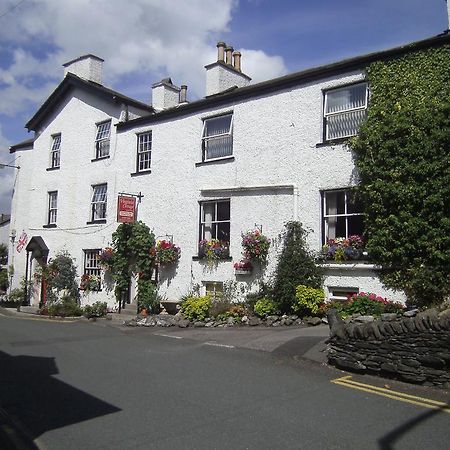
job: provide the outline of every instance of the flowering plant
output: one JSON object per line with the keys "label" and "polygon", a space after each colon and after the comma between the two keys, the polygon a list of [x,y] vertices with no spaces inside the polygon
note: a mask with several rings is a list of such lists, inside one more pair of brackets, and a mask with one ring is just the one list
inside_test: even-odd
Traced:
{"label": "flowering plant", "polygon": [[250,271],[253,267],[250,260],[242,260],[240,261],[235,263],[233,267],[237,270],[245,270]]}
{"label": "flowering plant", "polygon": [[332,239],[328,239],[326,245],[323,246],[323,253],[326,259],[330,260],[339,261],[356,260],[360,259],[363,254],[364,244],[362,237],[358,235],[352,235],[347,238],[340,237]]}
{"label": "flowering plant", "polygon": [[106,270],[111,270],[114,254],[113,248],[109,247],[107,247],[100,251],[98,258],[100,265]]}
{"label": "flowering plant", "polygon": [[101,280],[99,276],[93,275],[83,274],[81,278],[80,289],[88,292],[89,291],[96,291],[100,290],[101,284]]}
{"label": "flowering plant", "polygon": [[162,240],[157,242],[155,251],[156,261],[162,265],[176,263],[180,259],[181,253],[181,249],[171,242],[167,240]]}
{"label": "flowering plant", "polygon": [[217,239],[212,239],[210,240],[201,240],[199,243],[199,257],[204,258],[213,263],[218,260],[223,259],[229,256],[229,242],[221,241]]}
{"label": "flowering plant", "polygon": [[262,263],[266,262],[270,245],[270,239],[265,236],[258,229],[253,231],[249,231],[242,235],[242,239],[243,253],[244,257],[249,260],[257,260]]}

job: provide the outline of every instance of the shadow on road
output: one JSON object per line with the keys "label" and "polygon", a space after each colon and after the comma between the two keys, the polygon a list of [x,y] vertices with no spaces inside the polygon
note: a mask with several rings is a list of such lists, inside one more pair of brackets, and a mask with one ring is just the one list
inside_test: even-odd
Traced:
{"label": "shadow on road", "polygon": [[35,439],[45,432],[54,429],[120,411],[120,409],[54,378],[58,371],[54,358],[23,356],[13,356],[0,351],[0,407],[16,422],[20,423],[26,430],[29,438]]}

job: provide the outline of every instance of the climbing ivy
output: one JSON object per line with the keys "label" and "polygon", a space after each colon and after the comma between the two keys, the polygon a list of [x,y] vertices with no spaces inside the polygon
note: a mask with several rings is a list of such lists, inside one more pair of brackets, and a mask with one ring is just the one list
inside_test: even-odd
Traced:
{"label": "climbing ivy", "polygon": [[381,279],[387,286],[405,291],[409,303],[424,305],[441,302],[450,292],[450,159],[450,45],[416,51],[395,59],[373,63],[366,71],[370,87],[370,105],[367,119],[361,128],[358,136],[351,140],[350,147],[354,152],[360,177],[360,187],[364,204],[367,248],[373,261],[382,267]]}
{"label": "climbing ivy", "polygon": [[114,254],[112,266],[112,272],[115,283],[115,292],[117,301],[119,301],[122,292],[127,289],[130,278],[133,274],[138,274],[138,292],[137,296],[138,304],[146,303],[146,297],[150,296],[154,297],[152,283],[151,279],[155,264],[155,254],[153,250],[155,245],[155,239],[154,235],[146,224],[141,221],[131,223],[122,223],[112,235]]}

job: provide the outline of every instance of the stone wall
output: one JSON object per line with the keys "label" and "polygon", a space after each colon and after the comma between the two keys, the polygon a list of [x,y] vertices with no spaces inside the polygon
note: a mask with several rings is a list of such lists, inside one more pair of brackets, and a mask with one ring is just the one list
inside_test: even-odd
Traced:
{"label": "stone wall", "polygon": [[328,317],[331,330],[330,346],[328,356],[329,363],[345,370],[367,373],[396,378],[409,382],[445,387],[450,388],[450,308],[440,313],[435,309],[431,309],[420,313],[413,317],[399,317],[395,314],[384,314],[380,320],[369,323],[360,324],[352,323],[346,324],[337,315],[336,311],[330,311]]}

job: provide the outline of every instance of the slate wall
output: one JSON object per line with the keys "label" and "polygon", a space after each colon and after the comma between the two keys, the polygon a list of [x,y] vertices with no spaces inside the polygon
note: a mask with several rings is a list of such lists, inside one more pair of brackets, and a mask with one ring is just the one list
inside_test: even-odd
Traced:
{"label": "slate wall", "polygon": [[445,387],[450,388],[450,309],[439,313],[435,308],[419,313],[416,317],[408,318],[403,317],[399,318],[391,314],[384,315],[383,320],[360,324],[345,324],[337,315],[335,311],[329,312],[329,320],[331,331],[330,346],[328,356],[329,363],[341,369],[397,378],[409,382]]}

